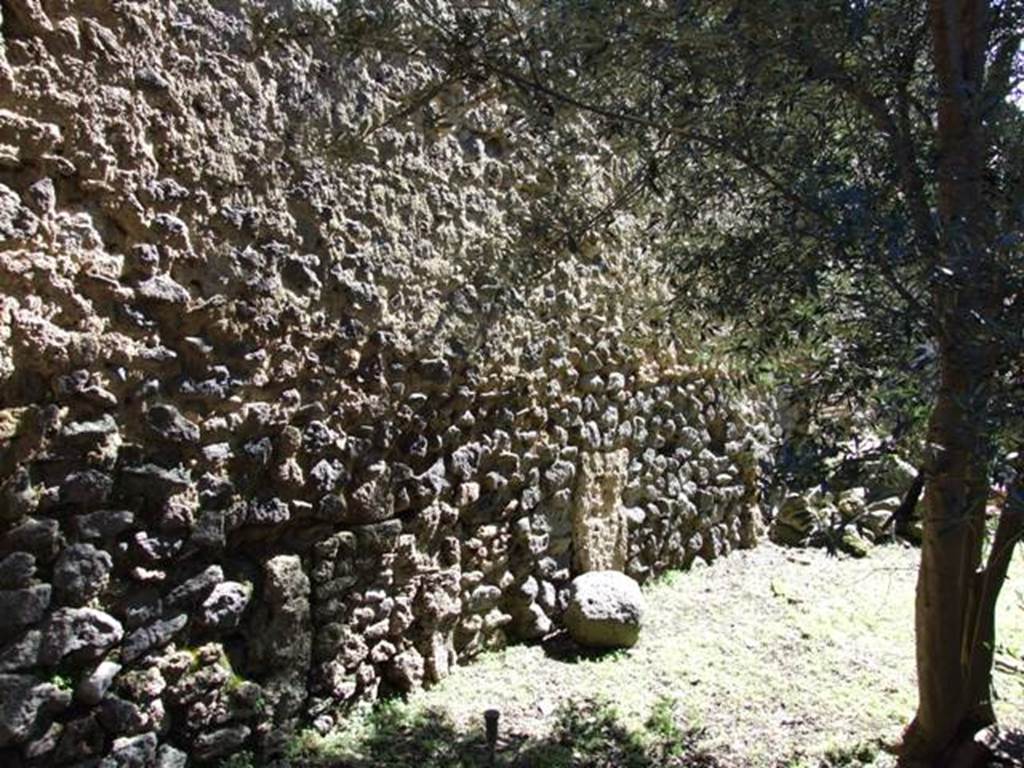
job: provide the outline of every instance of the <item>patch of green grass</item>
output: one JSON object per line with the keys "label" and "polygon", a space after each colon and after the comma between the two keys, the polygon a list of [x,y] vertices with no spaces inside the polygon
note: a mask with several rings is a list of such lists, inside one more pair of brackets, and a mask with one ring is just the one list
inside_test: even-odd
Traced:
{"label": "patch of green grass", "polygon": [[658,736],[667,741],[678,740],[681,735],[677,719],[677,703],[675,699],[670,697],[660,697],[654,706],[645,724],[646,729],[652,734]]}
{"label": "patch of green grass", "polygon": [[250,751],[241,751],[231,755],[223,760],[218,764],[218,768],[254,768],[256,763],[254,754]]}
{"label": "patch of green grass", "polygon": [[659,754],[664,759],[678,758],[684,755],[700,753],[699,742],[705,732],[701,725],[689,722],[687,729],[681,726],[682,719],[678,702],[674,697],[662,696],[655,704],[644,725],[645,732],[650,749]]}
{"label": "patch of green grass", "polygon": [[[607,701],[564,702],[554,714],[554,725],[549,734],[536,738],[500,731],[495,751],[495,765],[504,768],[712,768],[718,764],[710,754],[697,747],[695,734],[679,727],[674,701],[659,702],[651,712],[646,726],[636,729],[624,725],[616,708]],[[398,700],[381,702],[360,712],[339,731],[322,737],[307,731],[294,740],[287,757],[292,765],[304,767],[361,768],[414,765],[418,768],[484,768],[491,765],[489,749],[481,722],[460,728],[444,713],[416,708]]]}
{"label": "patch of green grass", "polygon": [[460,733],[445,713],[436,710],[414,708],[399,700],[382,700],[371,707],[365,706],[352,713],[342,727],[325,735],[309,730],[298,734],[289,746],[288,757],[293,764],[304,766],[397,766],[416,765],[422,768],[475,765],[463,759],[473,752],[479,739],[471,734]]}
{"label": "patch of green grass", "polygon": [[61,691],[68,692],[73,689],[73,682],[71,678],[63,674],[55,673],[50,677],[49,682]]}
{"label": "patch of green grass", "polygon": [[680,570],[668,570],[657,576],[648,582],[648,588],[655,586],[664,586],[671,587],[677,584],[681,578],[685,576],[685,572]]}
{"label": "patch of green grass", "polygon": [[820,768],[856,768],[874,765],[880,753],[880,745],[876,742],[863,742],[845,747],[835,747],[827,749],[820,764]]}
{"label": "patch of green grass", "polygon": [[536,745],[530,751],[530,756],[537,765],[548,765],[552,768],[569,768],[575,765],[613,766],[621,765],[627,768],[642,766],[645,755],[641,737],[620,725],[618,712],[607,702],[596,701],[577,704],[568,703],[562,706],[556,716],[556,724],[551,739]]}

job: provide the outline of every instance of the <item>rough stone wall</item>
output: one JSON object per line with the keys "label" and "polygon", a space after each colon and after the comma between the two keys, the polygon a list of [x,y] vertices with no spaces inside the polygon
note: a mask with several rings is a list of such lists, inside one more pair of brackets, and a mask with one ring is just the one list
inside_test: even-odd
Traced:
{"label": "rough stone wall", "polygon": [[[642,271],[624,235],[583,245],[604,254],[597,266],[568,261],[531,289],[516,312],[485,313],[488,271],[532,237],[543,172],[527,141],[503,128],[501,102],[472,102],[445,132],[426,126],[423,109],[392,125],[398,97],[431,82],[421,63],[339,53],[310,34],[272,40],[259,19],[289,3],[3,0],[0,4],[0,642],[0,765],[177,765],[213,761],[243,747],[272,755],[300,726],[331,727],[350,702],[437,681],[456,663],[513,639],[539,638],[558,625],[568,580],[581,569],[616,566],[641,579],[755,543],[759,533],[758,466],[770,437],[755,407],[730,396],[722,374],[624,340],[632,299],[621,278]],[[344,161],[329,163],[303,152],[313,125],[318,136],[364,137]],[[580,163],[603,163],[600,147]]]}

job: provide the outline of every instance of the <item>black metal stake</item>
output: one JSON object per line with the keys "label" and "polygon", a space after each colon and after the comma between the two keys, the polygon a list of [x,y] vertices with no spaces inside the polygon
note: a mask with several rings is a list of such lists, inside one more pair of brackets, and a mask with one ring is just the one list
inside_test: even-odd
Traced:
{"label": "black metal stake", "polygon": [[486,735],[489,756],[488,765],[492,768],[496,765],[496,748],[498,732],[500,712],[496,709],[489,709],[484,712]]}

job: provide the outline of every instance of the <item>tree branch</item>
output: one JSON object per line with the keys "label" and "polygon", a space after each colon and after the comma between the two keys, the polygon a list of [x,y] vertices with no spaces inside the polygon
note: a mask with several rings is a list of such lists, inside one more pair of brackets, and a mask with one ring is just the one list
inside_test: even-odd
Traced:
{"label": "tree branch", "polygon": [[[869,116],[885,139],[896,160],[911,216],[919,254],[929,258],[936,242],[923,176],[917,160],[909,119],[909,102],[907,82],[903,82],[898,90],[898,119],[892,114],[884,101],[868,89],[859,78],[853,76],[832,59],[823,55],[819,50],[805,41],[797,41],[795,54],[798,61],[810,67],[814,77],[833,86],[853,100]],[[912,70],[905,75],[908,81]]]}
{"label": "tree branch", "polygon": [[980,591],[975,608],[974,629],[969,648],[970,669],[969,688],[974,702],[978,702],[982,710],[980,719],[992,718],[990,692],[983,689],[988,682],[994,654],[995,628],[995,611],[1001,588],[1005,582],[1015,546],[1024,538],[1024,489],[1018,480],[1011,485],[1002,509],[986,567],[977,576],[980,580]]}

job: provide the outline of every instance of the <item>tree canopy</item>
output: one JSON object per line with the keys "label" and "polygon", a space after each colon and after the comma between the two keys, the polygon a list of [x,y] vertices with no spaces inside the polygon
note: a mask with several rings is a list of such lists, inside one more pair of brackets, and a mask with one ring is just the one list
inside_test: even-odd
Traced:
{"label": "tree canopy", "polygon": [[[530,274],[536,278],[563,245],[574,249],[624,207],[647,217],[649,239],[672,290],[672,305],[665,308],[665,333],[689,331],[697,317],[748,359],[788,365],[788,378],[800,378],[803,396],[873,407],[896,433],[918,439],[936,379],[935,302],[943,289],[966,279],[939,262],[937,88],[927,4],[909,0],[812,2],[808,0],[613,3],[594,0],[382,3],[345,0],[334,4],[346,46],[375,46],[421,58],[437,69],[436,89],[456,82],[473,92],[498,87],[511,105],[509,124],[528,124],[556,182]],[[986,319],[984,333],[998,337],[1000,395],[992,413],[1004,454],[1012,452],[1020,430],[1021,314],[1022,163],[1024,116],[1009,96],[1020,87],[1022,3],[993,3],[987,28],[985,82],[977,104],[988,147],[984,196],[992,212],[990,244],[999,310]],[[573,160],[594,137],[578,131],[581,114],[628,168],[614,200],[588,198],[585,190],[571,188],[580,174]],[[409,95],[409,111],[419,106],[419,93]]]}

